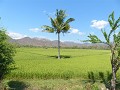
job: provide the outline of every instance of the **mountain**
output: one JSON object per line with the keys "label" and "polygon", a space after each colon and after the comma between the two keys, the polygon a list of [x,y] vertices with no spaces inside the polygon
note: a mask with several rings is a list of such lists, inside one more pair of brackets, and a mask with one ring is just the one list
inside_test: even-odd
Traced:
{"label": "mountain", "polygon": [[[22,46],[32,46],[47,47],[57,47],[58,43],[58,41],[56,40],[53,41],[45,38],[41,38],[35,37],[33,38],[27,37],[20,39],[14,39],[10,38],[9,41],[11,43],[12,43]],[[108,48],[108,46],[104,44],[98,44],[84,43],[83,44],[79,43],[78,43],[67,41],[63,42],[60,42],[60,46],[62,47],[66,47],[79,48],[95,48],[99,49],[100,48],[104,48],[104,49]]]}
{"label": "mountain", "polygon": [[[36,38],[24,37],[26,38],[18,39],[12,39],[8,40],[12,43],[13,43],[23,46],[21,45],[26,46],[26,45],[31,46],[35,46],[46,47],[44,46],[49,47],[57,47],[57,42],[58,44],[57,40],[52,41],[48,39],[44,38],[40,38],[34,37]],[[64,46],[62,47],[67,46],[65,44],[61,42],[61,46]]]}

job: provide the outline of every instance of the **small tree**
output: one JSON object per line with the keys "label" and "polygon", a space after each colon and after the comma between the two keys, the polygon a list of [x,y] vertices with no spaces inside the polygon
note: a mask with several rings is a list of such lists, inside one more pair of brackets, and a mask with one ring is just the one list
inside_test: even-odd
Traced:
{"label": "small tree", "polygon": [[60,59],[60,33],[67,33],[68,31],[69,29],[70,31],[70,27],[69,23],[75,20],[73,19],[75,18],[70,18],[65,21],[67,15],[66,15],[64,10],[56,10],[56,14],[55,15],[56,17],[54,19],[50,17],[52,28],[51,26],[43,25],[42,27],[44,30],[43,31],[51,33],[52,33],[56,32],[54,33],[58,34],[58,59]]}
{"label": "small tree", "polygon": [[[109,33],[106,32],[105,29],[102,29],[101,31],[105,39],[105,42],[101,40],[95,35],[91,35],[91,34],[88,36],[89,40],[85,40],[93,43],[103,43],[107,44],[110,48],[111,52],[111,58],[110,58],[112,70],[112,74],[111,85],[110,89],[113,90],[115,90],[116,86],[116,74],[120,66],[120,50],[117,49],[120,47],[120,31],[117,35],[116,32],[116,28],[117,30],[120,26],[120,16],[116,21],[114,17],[114,12],[113,12],[109,15],[108,19],[108,23],[109,21],[110,27],[111,29]],[[111,40],[111,36],[112,38],[114,40]]]}
{"label": "small tree", "polygon": [[13,56],[15,52],[14,48],[9,42],[8,44],[7,38],[8,40],[8,36],[6,34],[4,29],[2,28],[0,28],[0,84],[2,80],[5,75],[9,73],[11,69],[10,65],[14,62],[13,57]]}

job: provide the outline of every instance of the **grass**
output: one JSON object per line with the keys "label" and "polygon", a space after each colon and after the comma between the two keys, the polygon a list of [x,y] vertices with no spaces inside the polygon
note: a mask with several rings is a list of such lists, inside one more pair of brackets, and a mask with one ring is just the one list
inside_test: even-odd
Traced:
{"label": "grass", "polygon": [[12,80],[6,81],[6,88],[9,90],[101,90],[101,88],[104,88],[105,90],[105,86],[101,83],[96,83],[92,84],[90,83],[86,83],[82,81],[79,79],[72,79],[66,80],[60,79],[56,79],[40,80],[35,80],[37,79],[33,80],[28,80],[29,79],[25,80]]}
{"label": "grass", "polygon": [[88,72],[90,72],[92,71],[96,77],[97,79],[98,77],[99,72],[101,72],[106,73],[107,71],[111,72],[111,68],[109,59],[110,57],[110,52],[107,50],[95,50],[77,49],[61,49],[61,55],[62,57],[59,61],[56,57],[57,53],[57,49],[50,48],[46,49],[42,48],[19,48],[18,47],[16,56],[14,57],[16,68],[16,69],[12,71],[13,72],[6,77],[10,78],[14,78],[29,79],[39,78],[42,79],[64,79],[77,78],[81,78],[86,79],[88,76]]}
{"label": "grass", "polygon": [[[99,73],[104,74],[105,78],[104,76],[105,81],[109,72],[110,73],[111,72],[110,57],[110,51],[108,50],[100,50],[80,49],[61,49],[61,58],[59,61],[57,58],[57,49],[55,48],[47,48],[49,49],[41,48],[17,48],[17,52],[15,58],[14,56],[15,64],[15,68],[10,74],[6,76],[6,78],[3,83],[4,83],[5,87],[11,90],[11,89],[20,90],[101,90],[106,87],[109,86],[109,83],[105,84],[103,81],[101,84]],[[117,77],[119,78],[120,71],[118,71]],[[95,83],[90,83],[93,82]]]}

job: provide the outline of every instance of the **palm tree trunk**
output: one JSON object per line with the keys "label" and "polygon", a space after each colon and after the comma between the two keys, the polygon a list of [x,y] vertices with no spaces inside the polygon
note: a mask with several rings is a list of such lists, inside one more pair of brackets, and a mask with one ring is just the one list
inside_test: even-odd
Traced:
{"label": "palm tree trunk", "polygon": [[58,59],[60,59],[60,33],[58,33]]}
{"label": "palm tree trunk", "polygon": [[110,50],[112,51],[111,63],[112,69],[112,73],[111,86],[111,90],[116,90],[116,78],[115,65],[115,59],[114,61],[115,57],[115,51],[114,50]]}
{"label": "palm tree trunk", "polygon": [[112,76],[113,76],[111,80],[111,90],[116,90],[116,75],[114,67],[112,69]]}

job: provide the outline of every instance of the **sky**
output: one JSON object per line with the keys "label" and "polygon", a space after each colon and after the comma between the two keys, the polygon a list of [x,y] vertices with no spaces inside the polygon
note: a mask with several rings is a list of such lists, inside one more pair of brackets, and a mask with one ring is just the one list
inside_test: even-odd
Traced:
{"label": "sky", "polygon": [[70,29],[69,33],[64,34],[64,36],[61,32],[61,41],[69,41],[80,42],[83,40],[89,39],[86,37],[90,34],[95,34],[103,40],[104,38],[102,37],[101,30],[103,28],[105,28],[108,33],[110,29],[108,21],[108,17],[114,10],[115,16],[115,17],[117,20],[119,16],[120,18],[120,0],[0,0],[0,16],[1,18],[0,23],[0,27],[4,27],[7,31],[7,34],[11,37],[15,39],[19,39],[25,37],[29,37],[33,38],[35,37],[42,38],[46,38],[52,40],[57,40],[57,36],[56,33],[50,33],[42,32],[42,30],[41,26],[43,25],[47,25],[51,26],[49,16],[54,18],[55,16],[56,9],[60,9],[65,10],[67,15],[67,19],[69,18],[73,18],[76,20],[75,21],[70,23],[71,28]]}

